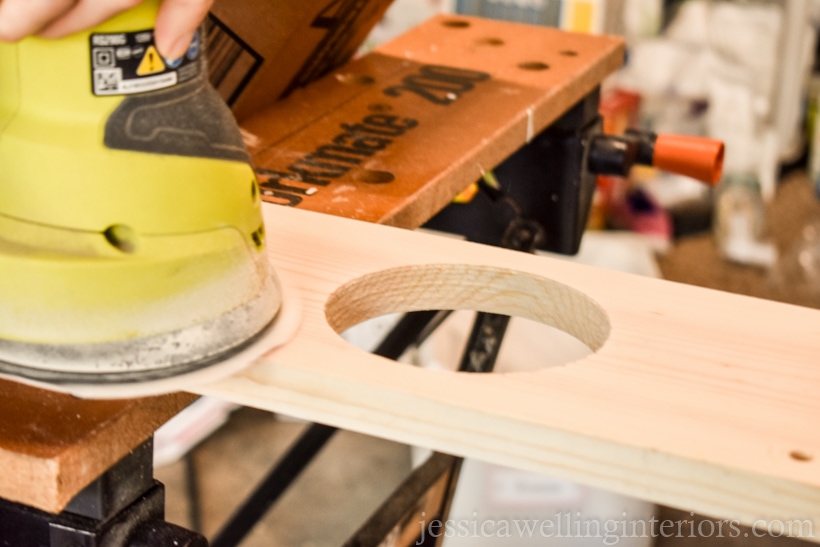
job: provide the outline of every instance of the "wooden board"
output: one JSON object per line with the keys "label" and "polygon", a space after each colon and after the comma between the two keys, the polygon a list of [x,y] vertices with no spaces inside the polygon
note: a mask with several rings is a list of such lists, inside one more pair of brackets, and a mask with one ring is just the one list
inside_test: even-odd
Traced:
{"label": "wooden board", "polygon": [[3,472],[0,482],[0,497],[52,512],[59,512],[75,494],[129,452],[150,437],[157,428],[193,401],[195,396],[182,393],[150,398],[108,401],[81,400],[67,395],[42,390],[0,379],[0,468]]}
{"label": "wooden board", "polygon": [[243,122],[265,200],[354,219],[415,228],[433,216],[456,195],[539,133],[597,87],[605,77],[621,66],[624,50],[621,38],[573,34],[550,28],[465,17],[438,16]]}
{"label": "wooden board", "polygon": [[[264,211],[275,267],[300,294],[304,318],[296,339],[230,379],[196,389],[198,393],[445,452],[563,477],[672,506],[739,521],[810,519],[815,530],[820,523],[820,397],[820,311],[581,266],[576,264],[268,204]],[[422,369],[390,361],[356,350],[335,334],[370,317],[397,311],[467,308],[533,318],[571,333],[596,351],[588,358],[563,366],[538,371],[495,375],[458,374]]]}

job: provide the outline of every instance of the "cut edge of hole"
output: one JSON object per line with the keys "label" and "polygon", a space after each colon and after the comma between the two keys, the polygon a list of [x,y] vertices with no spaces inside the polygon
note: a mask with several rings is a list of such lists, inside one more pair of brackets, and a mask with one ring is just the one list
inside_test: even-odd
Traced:
{"label": "cut edge of hole", "polygon": [[579,290],[554,280],[526,272],[496,267],[465,264],[428,264],[396,267],[367,274],[347,282],[332,293],[325,304],[325,316],[329,326],[339,335],[364,321],[389,314],[428,310],[472,310],[526,318],[558,329],[577,339],[595,352],[601,349],[609,337],[611,325],[608,315],[601,305]]}

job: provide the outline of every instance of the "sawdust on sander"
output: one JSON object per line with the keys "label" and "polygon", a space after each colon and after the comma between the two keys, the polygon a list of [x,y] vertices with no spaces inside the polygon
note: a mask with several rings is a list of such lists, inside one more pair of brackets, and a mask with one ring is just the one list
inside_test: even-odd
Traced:
{"label": "sawdust on sander", "polygon": [[302,312],[298,290],[277,272],[282,298],[280,309],[271,324],[256,339],[241,350],[231,354],[222,361],[193,371],[160,379],[138,382],[109,383],[101,384],[54,384],[8,375],[0,374],[0,378],[5,378],[18,382],[53,391],[67,393],[76,397],[88,399],[119,399],[151,396],[190,390],[195,387],[222,379],[242,371],[271,350],[283,345],[293,338],[301,321]]}

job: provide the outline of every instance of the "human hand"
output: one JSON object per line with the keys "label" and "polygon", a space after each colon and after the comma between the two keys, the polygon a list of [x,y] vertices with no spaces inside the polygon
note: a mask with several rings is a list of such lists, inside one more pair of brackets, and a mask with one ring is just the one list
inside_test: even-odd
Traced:
{"label": "human hand", "polygon": [[[16,41],[30,35],[35,35],[46,38],[60,38],[97,25],[119,13],[140,4],[143,0],[0,0],[0,41]],[[196,30],[212,5],[213,0],[163,0],[159,9],[155,26],[155,43],[160,54],[167,59],[178,59],[184,54]]]}

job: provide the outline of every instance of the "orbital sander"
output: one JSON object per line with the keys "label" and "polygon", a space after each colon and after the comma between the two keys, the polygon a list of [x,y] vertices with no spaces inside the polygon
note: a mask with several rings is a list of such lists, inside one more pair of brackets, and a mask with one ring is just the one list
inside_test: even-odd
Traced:
{"label": "orbital sander", "polygon": [[237,125],[228,107],[208,82],[200,32],[181,59],[167,60],[156,49],[152,32],[160,0],[149,0],[95,28],[56,41],[31,37],[14,44],[0,45],[0,374],[44,384],[116,384],[145,382],[187,374],[222,361],[265,334],[281,306],[281,289],[266,257],[259,188]]}

